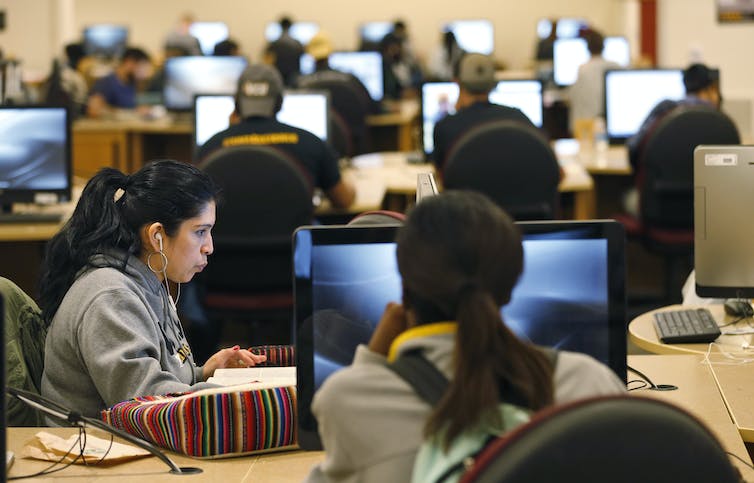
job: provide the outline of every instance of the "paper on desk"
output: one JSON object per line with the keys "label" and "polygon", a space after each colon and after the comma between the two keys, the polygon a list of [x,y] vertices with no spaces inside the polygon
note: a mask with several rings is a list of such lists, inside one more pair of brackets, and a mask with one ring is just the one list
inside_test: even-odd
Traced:
{"label": "paper on desk", "polygon": [[296,367],[248,367],[246,368],[239,368],[217,369],[213,375],[207,382],[225,386],[230,386],[251,383],[261,383],[268,387],[271,385],[278,386],[285,386],[296,385]]}
{"label": "paper on desk", "polygon": [[62,463],[69,463],[75,460],[75,464],[93,464],[102,460],[102,465],[120,463],[147,456],[152,456],[149,452],[140,448],[112,441],[112,447],[109,439],[103,439],[87,434],[82,458],[76,459],[81,452],[78,440],[79,435],[75,434],[66,439],[40,430],[24,447],[21,453],[24,457],[56,462],[62,459]]}

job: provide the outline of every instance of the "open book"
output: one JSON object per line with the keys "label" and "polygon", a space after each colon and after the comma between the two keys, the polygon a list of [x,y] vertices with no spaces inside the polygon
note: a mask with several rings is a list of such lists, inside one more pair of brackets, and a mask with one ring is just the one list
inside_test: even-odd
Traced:
{"label": "open book", "polygon": [[248,367],[246,368],[228,368],[215,370],[214,375],[209,378],[207,382],[225,386],[230,386],[242,384],[259,383],[267,387],[276,386],[296,386],[296,367]]}

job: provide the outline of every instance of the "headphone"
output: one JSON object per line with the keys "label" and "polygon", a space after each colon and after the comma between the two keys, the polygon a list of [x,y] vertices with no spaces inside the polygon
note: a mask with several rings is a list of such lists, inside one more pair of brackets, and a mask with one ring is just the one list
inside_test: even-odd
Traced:
{"label": "headphone", "polygon": [[163,250],[163,244],[162,237],[160,233],[156,233],[154,237],[158,241],[159,245],[159,249],[161,253]]}

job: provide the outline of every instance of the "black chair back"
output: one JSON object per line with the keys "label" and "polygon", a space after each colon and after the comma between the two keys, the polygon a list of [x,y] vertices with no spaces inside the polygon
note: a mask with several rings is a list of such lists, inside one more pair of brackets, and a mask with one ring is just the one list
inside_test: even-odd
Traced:
{"label": "black chair back", "polygon": [[735,125],[727,115],[711,107],[699,106],[683,106],[677,108],[660,120],[648,137],[640,158],[641,171],[638,175],[640,198],[640,211],[642,223],[647,227],[678,228],[689,229],[693,228],[693,152],[696,146],[702,144],[714,144],[734,145],[740,143],[739,133]]}
{"label": "black chair back", "polygon": [[555,218],[558,211],[559,166],[554,153],[547,141],[536,129],[518,122],[506,120],[489,122],[472,128],[461,136],[455,143],[448,154],[443,174],[445,189],[467,189],[481,192],[488,196],[517,220],[539,220]]}
{"label": "black chair back", "polygon": [[201,278],[208,292],[215,290],[237,292],[291,289],[291,235],[297,227],[311,223],[313,215],[312,184],[304,168],[297,160],[276,148],[265,146],[238,146],[221,149],[209,156],[200,166],[222,188],[222,200],[218,208],[216,224],[213,230],[214,252]]}
{"label": "black chair back", "polygon": [[615,396],[582,400],[568,405],[551,408],[535,415],[531,421],[490,444],[476,460],[461,482],[495,483],[522,482],[609,482],[624,483],[632,482],[655,483],[674,481],[731,483],[742,481],[724,449],[711,432],[697,419],[682,409],[657,399],[628,396]]}

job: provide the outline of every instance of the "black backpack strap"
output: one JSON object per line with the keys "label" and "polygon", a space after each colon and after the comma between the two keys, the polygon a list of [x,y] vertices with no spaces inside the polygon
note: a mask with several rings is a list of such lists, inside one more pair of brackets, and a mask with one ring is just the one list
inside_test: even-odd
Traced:
{"label": "black backpack strap", "polygon": [[426,359],[420,350],[414,350],[400,354],[395,361],[387,366],[412,386],[417,395],[433,407],[437,404],[444,394],[449,384],[448,379],[430,362]]}

